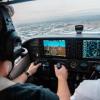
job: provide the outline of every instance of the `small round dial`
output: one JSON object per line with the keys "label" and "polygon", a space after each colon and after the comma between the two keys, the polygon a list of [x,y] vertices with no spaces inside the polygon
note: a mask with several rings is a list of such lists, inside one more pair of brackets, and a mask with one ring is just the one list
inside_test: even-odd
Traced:
{"label": "small round dial", "polygon": [[70,63],[70,67],[73,69],[75,69],[77,67],[78,63],[77,61],[73,61]]}

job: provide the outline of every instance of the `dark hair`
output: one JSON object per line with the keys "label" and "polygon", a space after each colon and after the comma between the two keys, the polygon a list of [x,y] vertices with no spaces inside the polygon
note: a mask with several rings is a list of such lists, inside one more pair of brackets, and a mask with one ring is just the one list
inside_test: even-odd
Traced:
{"label": "dark hair", "polygon": [[0,6],[5,8],[5,9],[9,14],[11,17],[14,15],[14,10],[13,6],[9,5],[2,4],[1,6],[0,4]]}

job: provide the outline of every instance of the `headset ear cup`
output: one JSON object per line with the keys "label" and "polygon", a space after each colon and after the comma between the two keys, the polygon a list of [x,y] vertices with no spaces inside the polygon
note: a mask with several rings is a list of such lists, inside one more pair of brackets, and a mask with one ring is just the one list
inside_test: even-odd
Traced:
{"label": "headset ear cup", "polygon": [[[7,50],[7,54],[10,60],[13,61],[19,56],[17,55],[20,55],[22,51],[22,43],[20,37],[14,35],[13,37],[13,35],[11,36],[7,39],[7,45],[6,50]],[[8,48],[9,49],[7,49],[7,48]]]}

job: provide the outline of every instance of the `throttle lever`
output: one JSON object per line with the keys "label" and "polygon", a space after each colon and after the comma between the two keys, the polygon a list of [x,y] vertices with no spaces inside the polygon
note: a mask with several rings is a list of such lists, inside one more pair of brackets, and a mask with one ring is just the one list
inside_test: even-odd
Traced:
{"label": "throttle lever", "polygon": [[36,60],[34,63],[34,65],[36,65],[42,62],[38,61],[40,60]]}
{"label": "throttle lever", "polygon": [[63,65],[68,69],[66,66],[67,65],[63,62],[58,62],[60,63],[56,63],[58,69],[60,69],[62,66]]}
{"label": "throttle lever", "polygon": [[62,64],[61,63],[57,63],[56,66],[59,70],[62,66]]}

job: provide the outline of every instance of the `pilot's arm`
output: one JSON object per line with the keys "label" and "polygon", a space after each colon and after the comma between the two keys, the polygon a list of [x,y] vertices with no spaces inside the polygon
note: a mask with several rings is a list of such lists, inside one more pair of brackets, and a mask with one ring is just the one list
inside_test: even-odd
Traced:
{"label": "pilot's arm", "polygon": [[66,66],[61,65],[63,66],[59,69],[57,69],[56,65],[55,68],[55,72],[56,76],[58,79],[58,86],[57,95],[58,95],[60,100],[70,100],[70,92],[68,86],[67,80],[68,76],[68,72],[66,68],[64,67]]}
{"label": "pilot's arm", "polygon": [[75,91],[74,95],[71,97],[71,100],[100,100],[100,80],[87,80],[83,81]]}
{"label": "pilot's arm", "polygon": [[29,75],[30,76],[36,73],[41,64],[34,65],[34,63],[31,63],[27,71],[25,72],[24,72],[19,76],[15,79],[13,81],[17,83],[25,83],[27,81],[28,77],[26,73],[27,72]]}

